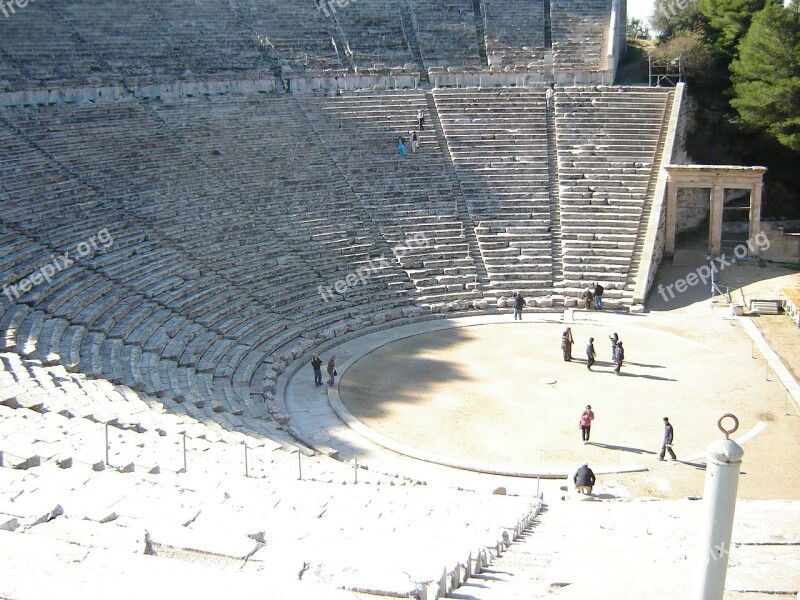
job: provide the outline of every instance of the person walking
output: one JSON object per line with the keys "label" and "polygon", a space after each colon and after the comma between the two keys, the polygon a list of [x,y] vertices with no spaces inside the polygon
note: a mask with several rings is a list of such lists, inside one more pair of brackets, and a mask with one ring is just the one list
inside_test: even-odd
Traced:
{"label": "person walking", "polygon": [[516,319],[522,320],[522,310],[525,305],[525,300],[520,292],[514,292],[514,320],[518,320]]}
{"label": "person walking", "polygon": [[316,386],[322,385],[322,371],[321,369],[322,365],[322,361],[319,357],[315,352],[312,356],[311,363],[314,373],[314,381]]}
{"label": "person walking", "polygon": [[332,355],[329,360],[327,364],[327,371],[329,378],[327,384],[330,386],[334,386],[335,378],[338,374],[335,367],[335,355]]}
{"label": "person walking", "polygon": [[595,417],[590,405],[587,405],[580,417],[579,426],[582,433],[582,440],[585,445],[589,442],[590,436],[591,424]]}
{"label": "person walking", "polygon": [[405,156],[407,153],[407,151],[404,139],[402,137],[398,137],[397,144],[398,147],[398,151],[401,156]]}
{"label": "person walking", "polygon": [[624,357],[624,351],[623,346],[621,341],[617,341],[614,353],[614,361],[616,365],[614,371],[616,375],[620,375],[620,370],[623,363]]}
{"label": "person walking", "polygon": [[668,417],[664,417],[663,420],[665,426],[662,447],[659,456],[659,460],[663,461],[666,453],[669,453],[671,460],[676,460],[676,456],[672,448],[674,437],[674,430],[672,424],[670,424]]}
{"label": "person walking", "polygon": [[551,82],[547,85],[545,94],[546,100],[546,110],[553,110],[554,90],[554,84],[555,83]]}
{"label": "person walking", "polygon": [[419,139],[416,131],[411,133],[411,145],[412,153],[415,155],[419,146]]}
{"label": "person walking", "polygon": [[588,495],[591,495],[593,487],[596,481],[596,477],[586,461],[582,466],[578,468],[573,478],[575,486],[577,492]]}
{"label": "person walking", "polygon": [[594,285],[593,294],[595,302],[595,308],[598,310],[603,310],[602,297],[604,290],[603,286],[598,282]]}
{"label": "person walking", "polygon": [[592,366],[595,362],[595,358],[596,354],[593,343],[594,339],[593,337],[590,337],[586,347],[587,363],[587,369],[590,370]]}
{"label": "person walking", "polygon": [[565,331],[562,334],[562,349],[563,357],[564,361],[571,361],[572,357],[571,352],[572,346],[574,342],[573,337],[571,332],[571,328],[567,327]]}
{"label": "person walking", "polygon": [[615,361],[616,347],[618,340],[619,342],[619,336],[615,331],[609,338],[611,342],[611,359],[613,363]]}
{"label": "person walking", "polygon": [[424,123],[425,117],[423,109],[419,109],[417,114],[418,126],[419,131],[422,131],[424,128]]}

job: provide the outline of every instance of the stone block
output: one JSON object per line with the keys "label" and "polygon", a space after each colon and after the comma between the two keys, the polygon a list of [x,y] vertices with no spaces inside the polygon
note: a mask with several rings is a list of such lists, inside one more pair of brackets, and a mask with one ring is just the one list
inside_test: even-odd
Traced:
{"label": "stone block", "polygon": [[38,455],[34,455],[15,465],[15,469],[23,470],[27,470],[31,468],[38,467],[41,465],[41,459]]}
{"label": "stone block", "polygon": [[416,306],[408,306],[401,309],[403,317],[406,318],[410,318],[417,317],[421,316],[425,312],[423,308]]}
{"label": "stone block", "polygon": [[271,370],[277,375],[279,375],[284,372],[286,368],[286,364],[282,361],[275,361],[271,366]]}
{"label": "stone block", "polygon": [[630,313],[643,313],[645,309],[644,305],[640,304],[634,304],[629,308]]}
{"label": "stone block", "polygon": [[564,300],[564,306],[567,307],[573,307],[577,306],[578,302],[577,298],[571,297],[565,297]]}
{"label": "stone block", "polygon": [[539,298],[537,301],[537,306],[541,307],[548,308],[553,306],[553,301],[551,297],[547,296],[545,297]]}
{"label": "stone block", "polygon": [[347,330],[351,332],[357,331],[364,328],[366,324],[360,317],[359,319],[355,319],[347,323]]}
{"label": "stone block", "polygon": [[473,306],[475,309],[484,310],[488,308],[488,304],[487,300],[483,299],[473,300]]}
{"label": "stone block", "polygon": [[46,523],[64,514],[63,507],[58,503],[54,508],[35,519],[25,528],[30,528],[40,524]]}
{"label": "stone block", "polygon": [[498,308],[502,308],[506,307],[508,299],[504,296],[501,296],[497,298],[497,306]]}
{"label": "stone block", "polygon": [[0,518],[0,530],[12,532],[19,528],[20,524],[18,518],[9,518],[11,519],[4,518]]}

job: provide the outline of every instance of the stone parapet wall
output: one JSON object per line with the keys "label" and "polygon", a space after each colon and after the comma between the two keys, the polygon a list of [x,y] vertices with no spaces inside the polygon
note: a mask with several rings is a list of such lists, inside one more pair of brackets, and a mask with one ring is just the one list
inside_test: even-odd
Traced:
{"label": "stone parapet wall", "polygon": [[760,253],[760,257],[766,260],[778,262],[784,262],[800,264],[800,221],[766,222],[761,221],[761,230],[767,237],[770,244],[769,248]]}

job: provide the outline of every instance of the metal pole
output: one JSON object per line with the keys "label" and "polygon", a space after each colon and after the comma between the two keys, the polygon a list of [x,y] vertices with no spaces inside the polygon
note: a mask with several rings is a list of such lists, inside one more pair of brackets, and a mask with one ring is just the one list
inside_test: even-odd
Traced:
{"label": "metal pole", "polygon": [[248,466],[248,457],[247,450],[248,450],[246,441],[243,441],[244,451],[244,457],[245,473],[245,477],[249,477]]}
{"label": "metal pole", "polygon": [[187,472],[187,462],[186,441],[186,435],[185,431],[182,435],[183,439],[183,472]]}
{"label": "metal pole", "polygon": [[765,368],[765,379],[766,381],[770,381],[769,378],[769,364],[767,361]]}
{"label": "metal pole", "polygon": [[[789,402],[789,390],[785,388],[785,403],[784,416],[789,416],[788,408]],[[2,466],[1,463],[0,461],[0,466]]]}
{"label": "metal pole", "polygon": [[354,466],[354,483],[357,484],[358,482],[358,456],[356,453],[355,457]]}
{"label": "metal pole", "polygon": [[754,353],[755,349],[755,344],[756,343],[752,342],[751,347],[751,358],[755,359],[756,358]]}
{"label": "metal pole", "polygon": [[301,457],[301,453],[299,449],[298,450],[298,467],[299,475],[298,479],[302,481],[302,470]]}
{"label": "metal pole", "polygon": [[105,462],[106,466],[110,466],[109,459],[109,426],[107,422],[105,425]]}
{"label": "metal pole", "polygon": [[[707,451],[707,465],[703,497],[703,519],[700,525],[700,535],[696,560],[696,571],[692,598],[699,600],[722,600],[724,594],[738,483],[742,459],[744,453],[741,447],[734,441],[729,439],[729,435],[735,432],[739,425],[738,419],[732,414],[728,413],[718,419],[718,426],[725,435],[725,439],[716,441],[709,445]],[[723,428],[722,421],[727,418],[733,419],[733,426],[729,429]]]}

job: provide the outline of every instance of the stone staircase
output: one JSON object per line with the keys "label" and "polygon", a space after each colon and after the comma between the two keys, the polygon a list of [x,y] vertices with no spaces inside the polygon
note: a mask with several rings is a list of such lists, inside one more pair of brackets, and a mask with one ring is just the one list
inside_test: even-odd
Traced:
{"label": "stone staircase", "polygon": [[674,92],[669,92],[664,108],[661,127],[661,135],[655,150],[653,162],[654,167],[650,175],[646,193],[647,200],[642,211],[636,240],[631,258],[628,280],[626,286],[626,292],[633,294],[636,286],[638,273],[638,266],[642,257],[648,226],[653,205],[657,181],[662,166],[670,162],[669,156],[664,163],[664,150],[669,124],[672,114]]}
{"label": "stone staircase", "polygon": [[399,0],[397,4],[400,15],[403,30],[403,34],[420,73],[420,82],[425,86],[429,85],[429,80],[428,73],[421,51],[417,33],[417,26],[414,14],[409,3],[410,0]]}
{"label": "stone staircase", "polygon": [[469,245],[470,253],[475,258],[476,280],[477,290],[482,290],[489,286],[489,280],[472,220],[470,216],[458,176],[456,172],[439,116],[434,97],[432,92],[426,92],[425,96],[431,120],[431,126],[436,135],[444,161],[446,171],[452,184],[452,191],[457,212],[457,216],[463,225],[465,239]]}
{"label": "stone staircase", "polygon": [[[302,109],[327,150],[388,243],[398,249],[398,260],[417,290],[416,302],[434,307],[465,308],[482,295],[476,288],[476,259],[466,237],[464,222],[458,215],[457,203],[453,195],[457,189],[447,172],[447,158],[440,146],[424,92],[419,91],[401,92],[350,92],[327,95],[306,95],[298,97]],[[428,125],[419,133],[420,147],[416,154],[398,155],[396,141],[402,135],[408,144],[410,132],[417,129],[416,116],[419,110],[423,111]],[[413,238],[429,240],[424,246],[409,250],[407,240]]]}
{"label": "stone staircase", "polygon": [[548,579],[548,573],[551,563],[557,559],[557,550],[561,544],[563,532],[557,521],[550,512],[550,506],[545,503],[536,518],[517,540],[512,543],[503,554],[495,558],[491,565],[448,597],[455,598],[481,600],[524,600],[546,596],[554,591]]}
{"label": "stone staircase", "polygon": [[513,291],[520,291],[528,298],[542,297],[543,305],[553,300],[544,298],[552,287],[550,212],[547,176],[547,145],[544,109],[544,97],[541,91],[464,89],[460,90],[434,90],[433,95],[456,173],[460,181],[471,219],[477,223],[476,233],[491,286],[483,292],[499,298],[510,296]]}
{"label": "stone staircase", "polygon": [[479,55],[481,60],[481,64],[488,67],[488,57],[486,37],[485,17],[482,0],[472,0]]}
{"label": "stone staircase", "polygon": [[560,193],[565,295],[578,297],[581,291],[599,281],[605,287],[604,304],[613,308],[631,305],[632,292],[628,283],[635,243],[639,235],[643,208],[649,200],[652,178],[659,168],[654,161],[659,143],[666,134],[664,115],[670,96],[668,91],[651,88],[598,88],[569,87],[557,89],[555,111]]}
{"label": "stone staircase", "polygon": [[563,294],[557,293],[564,286],[563,255],[561,221],[561,204],[559,194],[558,150],[556,142],[555,119],[555,110],[549,110],[546,114],[546,118],[548,142],[548,189],[550,197],[551,240],[552,238],[551,254],[553,261],[552,273],[553,277],[554,302],[563,301]]}

